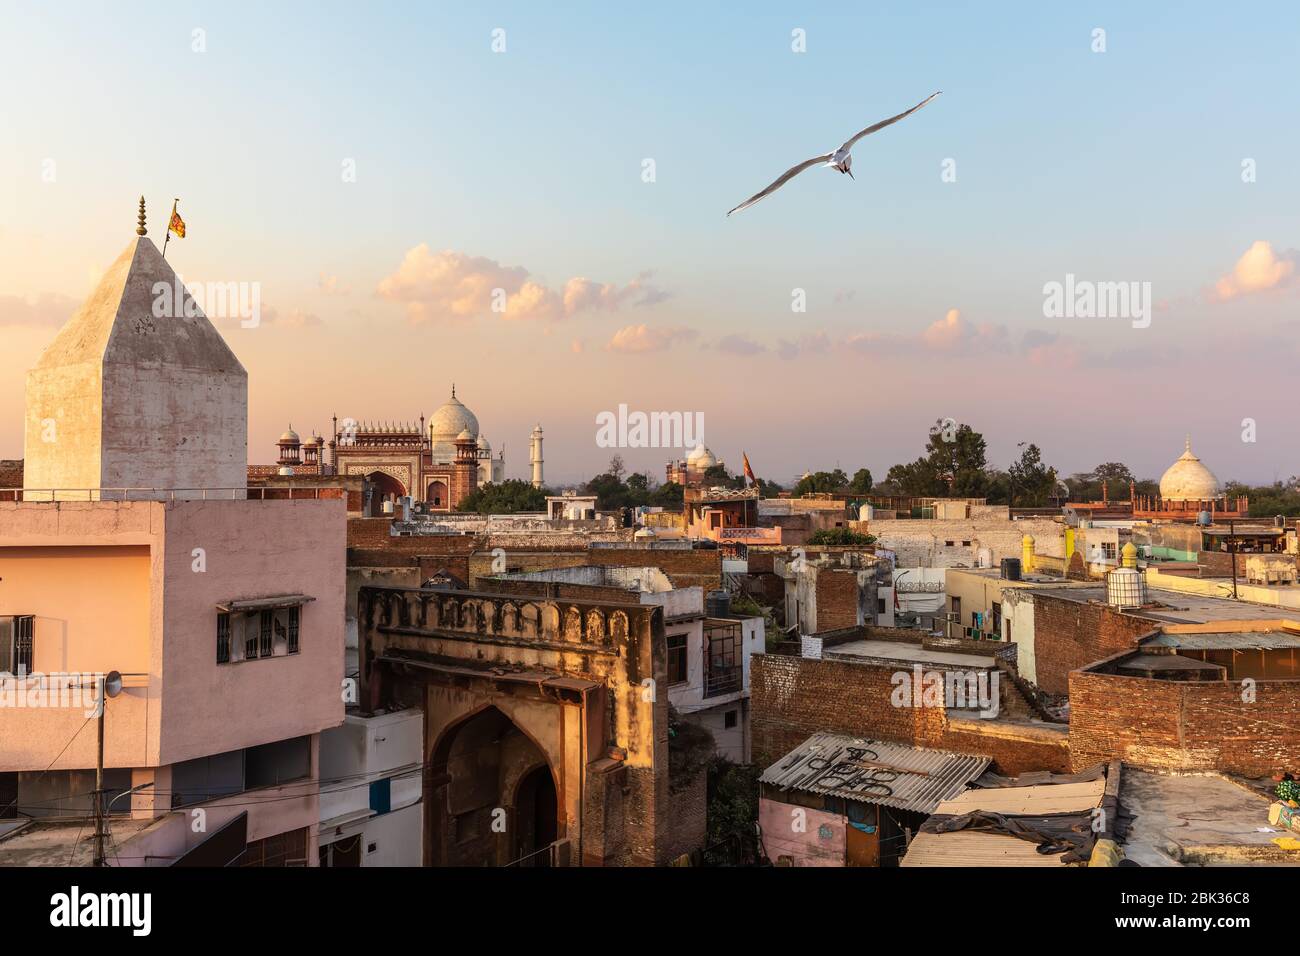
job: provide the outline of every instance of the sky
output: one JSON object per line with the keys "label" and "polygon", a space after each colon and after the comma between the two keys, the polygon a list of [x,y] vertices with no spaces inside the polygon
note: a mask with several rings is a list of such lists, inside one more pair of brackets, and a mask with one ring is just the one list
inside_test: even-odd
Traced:
{"label": "sky", "polygon": [[[526,477],[528,433],[542,423],[549,483],[577,481],[603,470],[612,452],[657,478],[680,449],[601,447],[595,416],[619,409],[703,414],[705,443],[735,471],[745,451],[759,476],[786,483],[806,470],[868,467],[879,481],[892,464],[917,458],[935,420],[951,418],[985,434],[991,465],[1006,467],[1029,441],[1064,475],[1116,460],[1155,478],[1182,452],[1184,437],[1221,480],[1270,481],[1298,473],[1292,399],[1297,337],[1300,128],[1294,78],[1300,11],[1294,4],[935,4],[789,3],[616,5],[604,3],[3,3],[0,20],[0,458],[21,458],[24,373],[134,235],[138,196],[145,195],[156,242],[175,196],[189,231],[166,254],[185,282],[256,283],[262,308],[257,326],[212,316],[249,372],[249,459],[271,463],[281,430],[328,432],[331,417],[407,421],[433,413],[454,385],[515,477]],[[814,167],[749,209],[725,213],[785,170],[941,90],[925,109],[855,145],[853,176]],[[1128,310],[1050,309],[1047,288],[1068,283],[1136,283]]]}

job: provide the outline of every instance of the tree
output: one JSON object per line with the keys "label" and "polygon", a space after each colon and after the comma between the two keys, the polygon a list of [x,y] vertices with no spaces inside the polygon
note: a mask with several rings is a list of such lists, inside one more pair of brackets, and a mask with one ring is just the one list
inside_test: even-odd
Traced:
{"label": "tree", "polygon": [[812,545],[833,546],[852,546],[863,547],[873,544],[877,540],[875,536],[853,531],[847,528],[820,529],[811,535],[808,543]]}
{"label": "tree", "polygon": [[534,488],[530,482],[517,479],[508,479],[500,483],[488,483],[477,488],[462,500],[457,510],[461,512],[486,514],[509,514],[523,512],[539,512],[545,510],[545,497],[552,493],[547,489]]}
{"label": "tree", "polygon": [[1056,469],[1043,466],[1040,449],[1032,443],[1025,447],[1019,460],[1011,465],[1007,473],[1010,485],[1010,504],[1031,507],[1046,505],[1055,488],[1056,482]]}
{"label": "tree", "polygon": [[650,494],[647,503],[652,506],[667,508],[680,508],[684,500],[683,486],[675,482],[667,482],[656,489]]}
{"label": "tree", "polygon": [[873,481],[871,473],[867,468],[860,468],[854,474],[848,488],[851,493],[861,495],[869,494],[872,489]]}
{"label": "tree", "polygon": [[804,476],[796,485],[792,493],[796,497],[814,493],[832,493],[843,490],[849,483],[848,477],[843,470],[837,468],[830,472],[820,471]]}
{"label": "tree", "polygon": [[745,481],[743,477],[732,476],[723,464],[715,464],[705,470],[702,477],[705,487],[719,487],[739,489],[744,487]]}
{"label": "tree", "polygon": [[607,473],[620,480],[625,473],[625,465],[621,455],[616,454],[610,458]]}
{"label": "tree", "polygon": [[929,431],[924,456],[911,463],[891,466],[885,482],[898,489],[901,494],[915,497],[946,496],[969,497],[985,497],[990,483],[986,470],[986,443],[982,435],[967,425],[940,418]]}

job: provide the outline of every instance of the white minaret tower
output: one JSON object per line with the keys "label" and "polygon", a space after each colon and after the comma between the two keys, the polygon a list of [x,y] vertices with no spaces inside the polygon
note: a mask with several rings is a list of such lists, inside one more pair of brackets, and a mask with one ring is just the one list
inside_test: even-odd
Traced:
{"label": "white minaret tower", "polygon": [[532,468],[532,486],[540,489],[543,485],[543,455],[542,450],[543,432],[539,423],[531,432],[530,453],[530,460]]}

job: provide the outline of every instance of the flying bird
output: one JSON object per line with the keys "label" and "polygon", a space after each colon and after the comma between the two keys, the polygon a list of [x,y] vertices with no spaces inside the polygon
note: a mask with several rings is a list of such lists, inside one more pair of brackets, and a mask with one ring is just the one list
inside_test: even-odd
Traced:
{"label": "flying bird", "polygon": [[728,216],[737,211],[747,208],[777,190],[796,175],[814,166],[822,164],[848,174],[854,179],[851,169],[852,162],[851,149],[857,141],[866,136],[895,123],[920,109],[941,93],[940,91],[933,94],[915,106],[897,115],[879,122],[862,130],[850,138],[834,151],[809,159],[789,169],[764,189],[729,211]]}

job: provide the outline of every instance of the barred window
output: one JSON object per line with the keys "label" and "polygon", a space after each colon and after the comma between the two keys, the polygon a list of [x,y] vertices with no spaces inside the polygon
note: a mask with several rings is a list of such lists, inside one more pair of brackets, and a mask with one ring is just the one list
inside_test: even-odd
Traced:
{"label": "barred window", "polygon": [[259,639],[259,653],[252,656],[271,657],[273,652],[273,638],[274,612],[270,610],[263,610],[260,616]]}
{"label": "barred window", "polygon": [[34,616],[6,616],[0,618],[0,672],[15,674],[28,674],[34,672]]}
{"label": "barred window", "polygon": [[300,607],[292,607],[287,609],[287,617],[288,621],[287,626],[287,654],[299,653],[299,633],[300,611]]}
{"label": "barred window", "polygon": [[230,662],[231,646],[230,613],[219,613],[217,621],[217,664]]}

